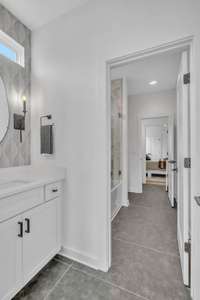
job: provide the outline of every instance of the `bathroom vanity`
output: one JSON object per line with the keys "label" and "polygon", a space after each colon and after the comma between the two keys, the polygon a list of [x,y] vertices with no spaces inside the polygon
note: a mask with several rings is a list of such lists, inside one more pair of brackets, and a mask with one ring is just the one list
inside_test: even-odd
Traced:
{"label": "bathroom vanity", "polygon": [[[60,213],[61,201],[62,201],[64,173],[62,170],[56,170],[46,171],[29,167],[24,167],[20,168],[12,168],[16,174],[18,169],[22,173],[20,179],[12,173],[13,178],[0,180],[0,300],[9,300],[26,285],[27,282],[35,275],[60,251],[61,245],[61,235],[60,224],[61,220]],[[8,169],[5,177],[10,178]],[[3,171],[0,171],[0,178],[3,178]],[[23,178],[23,173],[27,175]]]}

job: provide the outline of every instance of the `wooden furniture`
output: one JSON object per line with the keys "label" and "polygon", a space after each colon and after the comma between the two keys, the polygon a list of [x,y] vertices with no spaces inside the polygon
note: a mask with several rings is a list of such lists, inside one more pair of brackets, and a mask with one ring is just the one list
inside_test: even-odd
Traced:
{"label": "wooden furniture", "polygon": [[146,172],[148,177],[151,177],[153,175],[166,175],[166,168],[164,169],[159,168],[159,161],[153,161],[149,160],[149,162],[147,159],[146,164]]}

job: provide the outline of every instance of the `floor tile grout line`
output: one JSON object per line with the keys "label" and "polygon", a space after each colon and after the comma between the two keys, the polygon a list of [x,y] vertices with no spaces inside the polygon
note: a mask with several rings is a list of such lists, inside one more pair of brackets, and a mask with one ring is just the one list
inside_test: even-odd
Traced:
{"label": "floor tile grout line", "polygon": [[[132,216],[136,218],[135,219],[136,221],[141,220],[145,220],[145,222],[151,225],[158,226],[160,227],[163,222],[159,222],[154,220],[149,220],[144,217],[145,216]],[[164,227],[165,232],[166,230],[170,231],[169,230],[171,231],[172,230],[169,224],[166,225],[165,223],[165,229]],[[137,212],[137,210],[134,211]],[[120,222],[119,220],[118,222]],[[115,224],[114,222],[113,224]],[[167,227],[168,226],[170,227]]]}
{"label": "floor tile grout line", "polygon": [[[133,216],[135,215],[131,216],[136,218],[135,219],[136,221],[141,220],[146,220],[144,221],[150,225],[153,225],[160,228],[163,224],[163,222],[161,222],[153,220],[149,220],[143,216],[139,215]],[[166,230],[170,232],[172,232],[172,228],[170,224],[166,224],[163,226],[165,226],[164,230],[166,231]],[[118,224],[122,221],[116,217],[116,220],[113,220],[113,224],[116,225],[114,224],[120,225]],[[137,208],[133,211],[136,212],[137,212]],[[122,217],[117,217],[120,218],[122,219]],[[175,224],[174,226],[176,226]],[[125,217],[126,219],[126,216]]]}
{"label": "floor tile grout line", "polygon": [[113,240],[118,241],[120,241],[127,244],[134,245],[135,245],[142,248],[153,251],[153,252],[157,252],[157,253],[169,256],[176,257],[180,258],[181,257],[177,254],[174,254],[158,250],[154,248],[144,246],[144,245],[129,241],[123,240],[125,239],[115,238],[113,236]]}
{"label": "floor tile grout line", "polygon": [[47,300],[51,294],[57,286],[67,273],[72,267],[73,263],[71,263],[59,279],[58,279],[50,290],[44,298],[43,300]]}
{"label": "floor tile grout line", "polygon": [[73,269],[86,275],[92,278],[96,279],[105,283],[113,287],[115,287],[130,294],[138,297],[144,300],[150,300],[150,299],[140,295],[141,294],[138,294],[123,287],[116,284],[112,283],[109,281],[102,278],[97,275],[94,275],[86,271],[82,270],[75,266],[72,266],[72,270]]}
{"label": "floor tile grout line", "polygon": [[[155,208],[154,206],[150,206],[139,204],[131,203],[129,207],[137,206],[138,207],[143,207],[152,209],[156,209]],[[157,209],[165,211],[167,214],[170,213],[172,213],[173,209],[175,208],[172,208],[172,210],[169,210],[169,208],[165,208],[159,207],[161,208],[156,207]]]}
{"label": "floor tile grout line", "polygon": [[58,258],[54,257],[54,260],[67,266],[70,266],[68,265],[72,266],[74,264],[73,260],[71,263],[64,262],[66,261],[61,260]]}
{"label": "floor tile grout line", "polygon": [[[126,292],[132,295],[134,295],[144,300],[149,300],[149,299],[142,296],[121,286],[114,284],[109,281],[103,279],[97,275],[94,275],[86,271],[82,270],[75,266],[73,261],[68,267],[67,269],[62,276],[58,279],[53,287],[49,292],[48,295],[43,299],[46,300],[48,298],[55,288],[63,278],[68,271],[72,268],[73,269],[89,276],[95,279],[99,280],[103,282]],[[62,264],[67,265],[69,264],[56,258],[53,259],[55,260],[61,263]]]}
{"label": "floor tile grout line", "polygon": [[[63,278],[65,275],[71,268],[90,277],[103,282],[108,285],[115,287],[119,289],[137,297],[144,300],[149,300],[149,299],[136,293],[125,288],[121,286],[119,286],[109,281],[102,278],[97,275],[94,275],[86,271],[80,269],[74,265],[74,262],[72,262],[64,273],[61,277],[61,278],[57,280],[57,281],[53,287],[49,292],[47,296],[46,296],[44,300],[48,300],[47,299],[54,290],[59,283]],[[132,242],[127,241],[119,238],[112,238],[117,241],[118,240],[125,243],[132,245],[136,245],[139,247],[156,252],[161,254],[175,257],[179,257],[178,255],[167,253],[158,250],[153,248],[146,247],[142,245]],[[55,260],[65,265],[69,265],[67,263],[61,260],[58,259],[60,258],[55,258]],[[141,205],[137,205],[137,204],[135,206],[139,207],[154,208],[152,207]]]}

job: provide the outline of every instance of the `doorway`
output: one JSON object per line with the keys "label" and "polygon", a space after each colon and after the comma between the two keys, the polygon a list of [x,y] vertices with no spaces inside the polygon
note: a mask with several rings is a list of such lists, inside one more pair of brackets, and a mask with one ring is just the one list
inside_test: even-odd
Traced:
{"label": "doorway", "polygon": [[156,115],[151,117],[147,117],[141,120],[142,132],[142,137],[143,139],[142,144],[144,145],[143,156],[143,184],[147,184],[165,186],[167,191],[167,171],[168,149],[168,136],[169,132],[168,129],[169,117],[162,115],[156,116]]}
{"label": "doorway", "polygon": [[[169,45],[145,52],[128,57],[109,62],[108,66],[109,74],[109,79],[111,75],[112,68],[116,68],[121,67],[130,63],[138,62],[143,59],[157,55],[169,53],[179,53],[180,61],[182,60],[181,56],[183,52],[187,52],[187,55],[190,56],[190,46],[191,40],[186,40],[179,43],[175,43],[169,46]],[[173,198],[173,201],[176,200],[177,194],[181,192],[176,190],[178,180],[176,175],[177,167],[175,164],[176,160],[177,148],[176,141],[171,135],[170,141],[168,138],[168,147],[172,149],[174,147],[174,151],[172,157],[169,158],[169,152],[165,168],[166,170],[164,175],[166,176],[165,185],[168,192],[168,196],[169,200]],[[143,184],[146,178],[144,180],[144,142],[141,142],[142,135],[142,126],[138,125],[137,134],[140,141],[140,148],[138,153],[133,153],[138,162],[138,168],[134,170],[136,175],[135,178],[135,186],[130,185],[131,178],[130,177],[130,172],[127,174],[125,174],[126,180],[123,177],[123,172],[121,175],[121,183],[124,180],[130,184],[128,188],[129,192],[133,192],[138,194],[142,192],[143,188]],[[185,285],[189,285],[190,281],[189,270],[189,253],[185,253],[181,255],[184,256],[182,263],[181,261],[182,266],[183,276]],[[181,215],[181,221],[189,223],[189,200],[191,191],[189,186],[191,178],[187,173],[186,177],[188,180],[188,190],[189,192],[186,200],[184,200],[188,202],[188,210],[184,209],[184,213],[187,213],[187,219],[184,219]],[[187,240],[181,242],[181,247],[179,243],[179,251],[185,252],[186,251],[182,248],[185,243],[189,242],[190,236],[188,229],[187,236],[183,237]],[[109,248],[109,263],[112,267],[111,250],[111,223],[110,223]],[[128,168],[131,168],[129,159],[130,155],[128,146],[127,152],[122,154],[125,156],[125,161],[127,161]],[[136,123],[141,124],[141,120],[147,119],[151,117],[145,117],[140,113],[137,117]],[[168,114],[167,129],[169,133],[169,126],[174,126],[171,121],[174,117],[170,119]],[[111,216],[111,205],[112,201],[110,196],[110,205],[109,209],[110,213],[109,216]],[[163,164],[164,158],[165,157],[161,157],[159,161]],[[177,214],[180,220],[180,214],[183,215],[183,210]],[[115,79],[112,78],[112,80],[116,80],[121,77],[116,75]],[[128,112],[126,121],[129,122],[129,112]],[[128,80],[127,76],[122,77],[126,79],[126,85]],[[175,117],[175,121],[177,121],[178,114],[178,112]],[[187,270],[183,268],[185,263],[187,266]],[[171,202],[172,208],[175,204]],[[127,134],[127,139],[129,143],[128,133]],[[122,115],[122,119],[126,117]],[[180,235],[184,235],[183,233],[179,233]],[[122,201],[120,206],[123,206]],[[117,213],[120,209],[119,206]],[[123,100],[122,102],[122,108],[123,106]],[[189,115],[189,109],[188,111],[188,117]],[[145,153],[145,159],[147,154]],[[176,108],[181,109],[177,106]],[[128,192],[127,197],[128,199]],[[189,117],[188,120],[189,123]],[[175,133],[176,136],[176,130]],[[123,140],[123,134],[122,137]],[[179,185],[180,188],[180,182]]]}

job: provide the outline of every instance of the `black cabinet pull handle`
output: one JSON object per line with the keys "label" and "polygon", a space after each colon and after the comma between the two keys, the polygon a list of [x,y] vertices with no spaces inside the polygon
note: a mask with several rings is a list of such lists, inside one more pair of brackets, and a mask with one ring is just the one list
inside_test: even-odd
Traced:
{"label": "black cabinet pull handle", "polygon": [[54,193],[59,191],[57,190],[59,189],[53,189],[52,192],[54,192]]}
{"label": "black cabinet pull handle", "polygon": [[30,233],[30,219],[29,218],[25,218],[26,226],[26,230],[25,231],[26,233]]}
{"label": "black cabinet pull handle", "polygon": [[23,238],[23,222],[18,222],[18,224],[20,227],[20,234],[19,232],[18,237]]}

